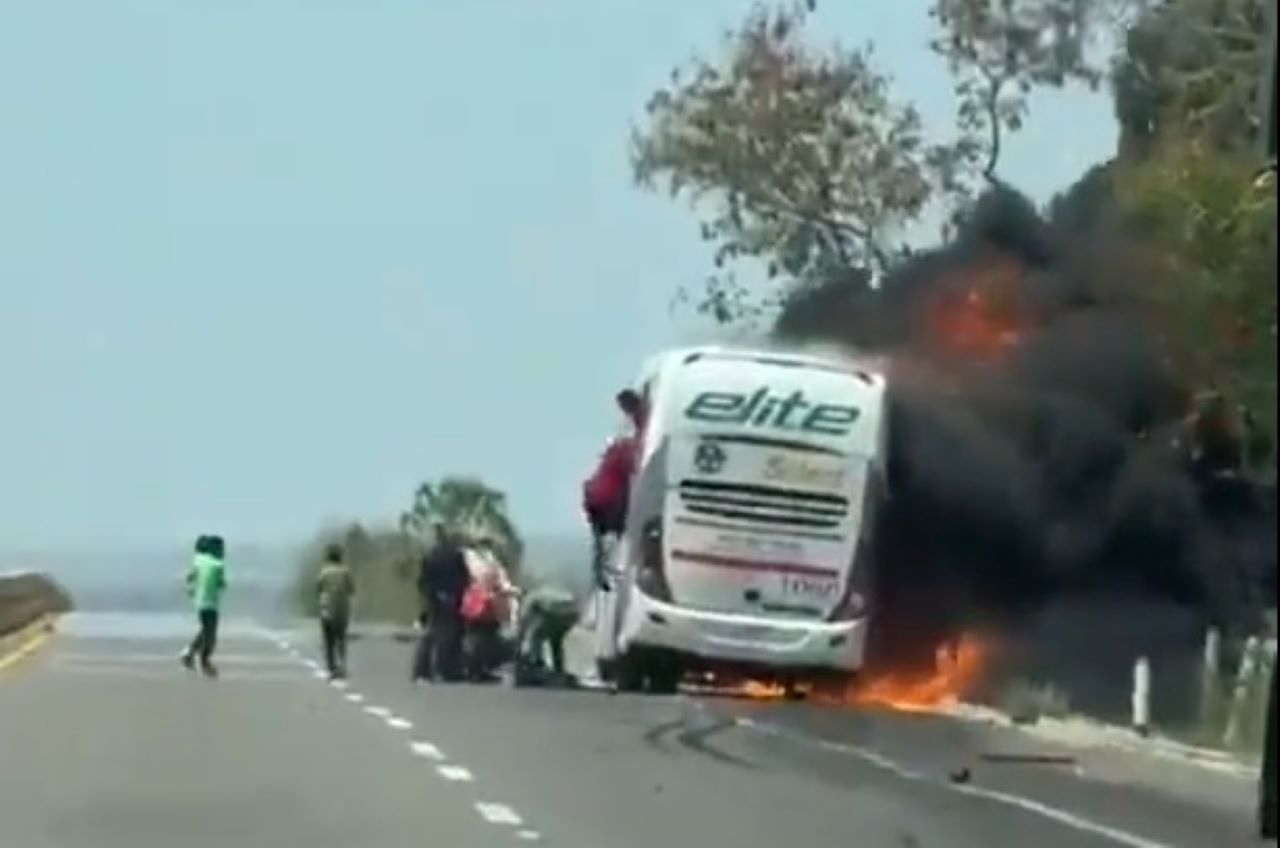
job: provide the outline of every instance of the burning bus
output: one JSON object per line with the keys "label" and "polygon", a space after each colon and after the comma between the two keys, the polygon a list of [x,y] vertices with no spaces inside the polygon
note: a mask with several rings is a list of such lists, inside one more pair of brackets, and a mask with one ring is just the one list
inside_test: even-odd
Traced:
{"label": "burning bus", "polygon": [[693,672],[768,679],[790,687],[818,678],[847,677],[862,668],[868,629],[872,542],[887,489],[887,378],[871,363],[817,355],[701,346],[668,352],[647,363],[636,387],[648,411],[629,502],[626,532],[610,554],[610,586],[596,595],[596,659],[600,676],[625,691],[670,691]]}

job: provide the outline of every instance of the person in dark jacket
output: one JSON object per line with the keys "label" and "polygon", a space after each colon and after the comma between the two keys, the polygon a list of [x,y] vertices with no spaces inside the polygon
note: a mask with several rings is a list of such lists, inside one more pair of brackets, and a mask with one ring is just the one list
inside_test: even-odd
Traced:
{"label": "person in dark jacket", "polygon": [[609,444],[597,467],[583,487],[583,505],[592,537],[592,562],[593,576],[598,587],[604,590],[609,588],[605,567],[605,544],[609,537],[619,537],[624,532],[631,479],[636,465],[640,431],[643,425],[643,401],[633,390],[624,390],[617,395],[616,402],[633,427],[633,432],[616,439]]}
{"label": "person in dark jacket", "polygon": [[435,528],[435,543],[423,558],[419,575],[418,586],[427,618],[415,657],[414,680],[432,680],[438,675],[444,680],[455,681],[462,678],[462,644],[463,630],[462,603],[470,582],[470,574],[462,548],[447,528],[438,523]]}

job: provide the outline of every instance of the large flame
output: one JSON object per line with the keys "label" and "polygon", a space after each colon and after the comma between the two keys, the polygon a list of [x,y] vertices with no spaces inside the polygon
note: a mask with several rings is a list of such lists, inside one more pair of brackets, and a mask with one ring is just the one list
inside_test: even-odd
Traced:
{"label": "large flame", "polygon": [[933,712],[954,706],[971,693],[981,677],[989,652],[987,642],[974,635],[965,634],[953,643],[941,646],[936,650],[934,669],[930,672],[906,673],[890,673],[855,683],[846,693],[845,703],[887,707],[901,711],[920,712]]}
{"label": "large flame", "polygon": [[[848,686],[834,690],[821,687],[800,687],[817,703],[827,706],[875,706],[905,712],[929,713],[942,711],[958,704],[973,691],[986,667],[990,652],[989,642],[976,635],[966,634],[936,650],[933,670],[891,672],[853,681]],[[714,686],[714,691],[754,700],[780,700],[787,697],[788,691],[784,685],[775,681],[749,679],[733,682],[720,678]]]}

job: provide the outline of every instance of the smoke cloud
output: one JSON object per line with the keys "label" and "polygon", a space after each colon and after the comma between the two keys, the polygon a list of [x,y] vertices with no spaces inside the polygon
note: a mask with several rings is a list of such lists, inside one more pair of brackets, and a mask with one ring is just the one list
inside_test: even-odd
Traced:
{"label": "smoke cloud", "polygon": [[909,259],[872,290],[848,281],[808,291],[787,304],[774,332],[785,343],[833,343],[891,361],[893,408],[891,473],[895,496],[878,561],[881,645],[930,651],[940,636],[977,623],[1004,625],[1066,598],[1159,600],[1184,607],[1207,620],[1250,622],[1270,593],[1265,579],[1275,571],[1275,490],[1238,482],[1210,484],[1191,462],[1188,382],[1164,360],[1150,315],[1136,294],[1143,272],[1124,245],[1108,234],[1051,224],[1017,193],[997,188],[981,199],[961,230],[945,246]]}

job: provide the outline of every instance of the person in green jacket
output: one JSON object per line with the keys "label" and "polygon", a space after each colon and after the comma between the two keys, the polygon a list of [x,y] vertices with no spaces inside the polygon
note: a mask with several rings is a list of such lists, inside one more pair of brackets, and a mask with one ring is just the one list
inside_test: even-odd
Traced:
{"label": "person in green jacket", "polygon": [[196,542],[195,559],[186,579],[187,588],[196,610],[199,624],[198,632],[182,656],[182,664],[189,669],[194,669],[197,659],[202,672],[209,676],[216,676],[218,670],[212,661],[217,639],[221,601],[227,585],[225,570],[225,542],[220,536],[203,536]]}

